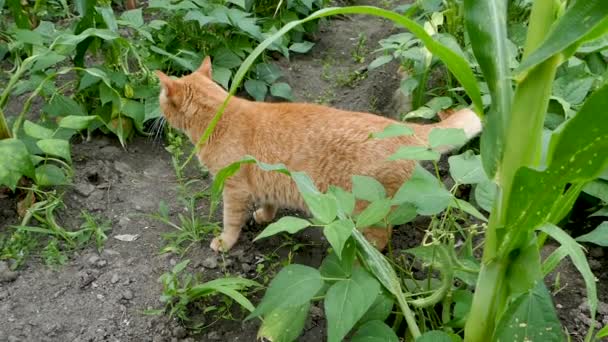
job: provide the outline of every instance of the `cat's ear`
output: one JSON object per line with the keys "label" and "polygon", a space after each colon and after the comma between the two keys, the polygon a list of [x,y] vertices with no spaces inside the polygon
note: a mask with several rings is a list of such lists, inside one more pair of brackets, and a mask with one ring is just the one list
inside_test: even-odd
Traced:
{"label": "cat's ear", "polygon": [[197,72],[201,73],[207,77],[211,79],[212,77],[212,65],[210,56],[206,56],[203,61]]}
{"label": "cat's ear", "polygon": [[169,97],[173,95],[175,91],[175,81],[161,71],[160,70],[156,70],[155,72],[158,77],[160,81],[161,89],[161,93],[164,91],[165,96]]}

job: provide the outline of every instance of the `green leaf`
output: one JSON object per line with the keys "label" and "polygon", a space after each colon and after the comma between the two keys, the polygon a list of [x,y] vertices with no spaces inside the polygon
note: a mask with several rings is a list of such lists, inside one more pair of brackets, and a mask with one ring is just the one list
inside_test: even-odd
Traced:
{"label": "green leaf", "polygon": [[325,257],[319,269],[319,270],[323,277],[337,279],[350,277],[352,273],[353,264],[356,254],[356,247],[353,240],[349,239],[344,246],[341,256],[336,255],[335,251],[332,252]]}
{"label": "green leaf", "polygon": [[53,51],[48,51],[43,55],[41,55],[36,58],[35,62],[29,70],[30,73],[34,73],[34,72],[47,69],[49,67],[53,66],[67,58],[67,56],[59,54]]}
{"label": "green leaf", "polygon": [[420,107],[406,114],[403,118],[404,119],[422,118],[427,119],[431,119],[436,116],[437,113],[438,112],[426,106],[420,106]]}
{"label": "green leaf", "polygon": [[352,231],[355,227],[352,221],[348,219],[341,219],[333,222],[325,227],[324,226],[323,232],[328,241],[334,249],[337,255],[341,257],[343,248],[346,242],[350,236]]}
{"label": "green leaf", "polygon": [[453,342],[452,338],[446,333],[442,331],[437,330],[433,330],[427,332],[423,334],[414,341],[419,342]]}
{"label": "green leaf", "polygon": [[28,120],[27,119],[24,123],[23,127],[26,134],[34,138],[39,139],[48,139],[52,137],[54,133],[54,131],[48,128],[39,125],[32,122]]}
{"label": "green leaf", "polygon": [[114,40],[121,37],[118,34],[110,30],[106,29],[89,28],[77,35],[65,33],[59,36],[55,41],[55,45],[66,45],[75,46],[86,39],[90,37],[97,37],[103,40],[109,41]]}
{"label": "green leaf", "polygon": [[606,206],[602,208],[593,213],[594,214],[589,215],[590,217],[599,216],[608,217],[608,206]]}
{"label": "green leaf", "polygon": [[361,268],[354,268],[351,279],[342,280],[332,285],[327,292],[324,303],[326,315],[328,323],[328,342],[341,341],[373,303],[376,297],[369,294],[375,294],[380,292],[380,284],[368,272]]}
{"label": "green leaf", "polygon": [[275,97],[279,97],[290,101],[293,101],[293,96],[291,87],[286,83],[282,82],[278,82],[280,83],[276,83],[271,86],[270,91],[271,95]]}
{"label": "green leaf", "polygon": [[475,200],[479,207],[483,209],[488,212],[491,212],[498,188],[496,184],[492,181],[488,180],[480,183],[476,185],[474,193],[475,195]]}
{"label": "green leaf", "polygon": [[357,228],[361,228],[370,227],[382,221],[389,213],[391,209],[391,200],[387,198],[383,198],[370,203],[357,217],[356,224]]}
{"label": "green leaf", "polygon": [[375,138],[388,138],[402,136],[409,136],[414,134],[414,130],[410,127],[404,124],[389,124],[383,131],[379,132],[370,133],[370,137]]}
{"label": "green leaf", "polygon": [[453,296],[454,306],[453,311],[454,321],[459,321],[464,322],[469,314],[472,304],[473,299],[473,295],[470,291],[466,290],[456,290],[453,292]]}
{"label": "green leaf", "polygon": [[257,101],[264,101],[265,98],[268,91],[267,85],[263,82],[258,80],[247,80],[244,85],[245,86],[245,90]]}
{"label": "green leaf", "polygon": [[408,203],[403,203],[395,209],[391,211],[387,218],[388,223],[393,226],[400,225],[408,223],[414,219],[417,215],[416,211],[416,207],[412,204]]}
{"label": "green leaf", "polygon": [[212,72],[212,79],[221,85],[227,90],[229,86],[229,82],[232,75],[232,71],[230,69],[221,67],[213,67]]}
{"label": "green leaf", "polygon": [[381,66],[388,63],[393,60],[393,56],[391,55],[384,55],[377,58],[369,64],[368,69],[368,70],[372,70]]}
{"label": "green leaf", "polygon": [[240,7],[245,10],[247,10],[246,1],[244,0],[227,0],[227,2],[232,3]]}
{"label": "green leaf", "polygon": [[0,154],[2,158],[0,161],[0,185],[4,185],[13,191],[14,191],[18,182],[23,175],[33,179],[35,178],[35,171],[26,146],[22,141],[14,138],[10,138],[0,140]]}
{"label": "green leaf", "polygon": [[393,330],[382,321],[380,320],[376,320],[374,321],[370,321],[361,326],[353,336],[351,342],[398,342],[399,339]]}
{"label": "green leaf", "polygon": [[277,234],[281,232],[287,232],[291,234],[294,234],[303,229],[310,226],[310,222],[306,220],[295,217],[285,216],[287,217],[283,217],[276,222],[269,225],[252,241],[254,241],[271,236]]}
{"label": "green leaf", "polygon": [[542,281],[539,281],[536,286],[518,297],[514,301],[508,305],[506,310],[497,324],[492,340],[499,341],[563,341],[565,337],[562,332],[562,328],[559,321],[549,292]]}
{"label": "green leaf", "polygon": [[498,163],[502,158],[505,131],[512,100],[513,93],[510,74],[507,29],[507,0],[489,1],[464,0],[465,27],[470,38],[472,48],[476,59],[482,71],[490,92],[492,103],[481,139],[481,146],[484,170],[492,179],[497,169]]}
{"label": "green leaf", "polygon": [[443,97],[435,97],[430,100],[426,103],[426,106],[436,112],[449,108],[453,103],[453,100],[449,97],[441,96]]}
{"label": "green leaf", "polygon": [[96,6],[95,8],[98,13],[101,14],[103,20],[106,25],[111,31],[116,32],[118,31],[118,27],[116,21],[113,10],[112,9],[109,5],[104,5],[106,6]]}
{"label": "green leaf", "polygon": [[306,203],[310,211],[315,218],[326,224],[332,222],[335,218],[337,214],[337,206],[336,199],[332,196],[325,194],[320,194],[302,193],[302,196]]}
{"label": "green leaf", "polygon": [[398,150],[387,159],[392,160],[431,160],[436,161],[440,159],[440,153],[423,146],[401,146]]}
{"label": "green leaf", "polygon": [[377,201],[386,197],[386,192],[384,186],[380,182],[373,178],[368,176],[364,176],[354,175],[352,178],[353,193],[356,198],[368,201],[369,202]]}
{"label": "green leaf", "polygon": [[315,44],[311,42],[306,41],[302,41],[304,42],[295,43],[290,46],[289,49],[290,50],[297,53],[301,53],[303,54],[309,52]]}
{"label": "green leaf", "polygon": [[144,103],[138,101],[127,99],[122,99],[122,105],[121,112],[126,116],[132,118],[136,128],[140,132],[144,132],[143,124],[145,116],[145,107]]}
{"label": "green leaf", "polygon": [[36,168],[36,183],[40,186],[52,186],[63,185],[67,184],[67,178],[63,170],[57,166],[52,164],[45,164]]}
{"label": "green leaf", "polygon": [[265,315],[257,335],[257,338],[275,342],[291,342],[296,340],[303,330],[307,319],[310,308],[310,301],[300,306],[284,307],[278,308]]}
{"label": "green leaf", "polygon": [[459,209],[464,212],[469,214],[474,217],[485,222],[488,222],[488,219],[473,206],[470,203],[460,199],[456,198],[454,198],[454,202],[453,206]]}
{"label": "green leaf", "polygon": [[45,153],[52,156],[60,157],[69,162],[71,162],[71,158],[70,147],[68,140],[56,139],[43,139],[36,142],[37,146]]}
{"label": "green leaf", "polygon": [[129,10],[122,13],[120,17],[120,20],[126,23],[128,23],[129,26],[137,28],[141,27],[144,25],[144,21],[143,17],[142,10],[141,8],[136,8],[138,9]]}
{"label": "green leaf", "polygon": [[222,67],[230,69],[237,67],[243,63],[240,57],[230,50],[226,48],[221,48],[215,52],[214,56],[214,60],[213,64],[219,66],[217,67]]}
{"label": "green leaf", "polygon": [[482,166],[481,157],[478,155],[473,154],[473,152],[469,150],[462,154],[449,157],[448,159],[450,174],[457,184],[476,184],[489,180],[485,173]]}
{"label": "green leaf", "polygon": [[70,116],[63,117],[59,123],[59,127],[80,130],[88,128],[91,122],[99,117],[95,115],[88,116],[84,116],[68,115]]}
{"label": "green leaf", "polygon": [[608,337],[608,325],[606,325],[596,333],[595,338],[601,338]]}
{"label": "green leaf", "polygon": [[355,196],[351,193],[346,191],[340,187],[330,186],[328,192],[328,193],[333,195],[336,199],[338,210],[346,216],[350,216],[354,210],[355,206],[355,200],[356,202]]}
{"label": "green leaf", "polygon": [[565,248],[572,262],[582,276],[586,285],[588,305],[592,320],[595,319],[598,301],[595,278],[590,268],[582,248],[572,237],[558,227],[552,224],[546,224],[539,228],[539,230],[544,232],[560,243],[561,247]]}
{"label": "green leaf", "polygon": [[386,293],[381,291],[376,298],[373,303],[364,315],[362,316],[358,322],[358,324],[361,324],[372,321],[378,321],[383,322],[388,318],[392,311],[394,304],[395,304],[393,298]]}
{"label": "green leaf", "polygon": [[304,265],[291,264],[282,269],[271,282],[261,302],[255,309],[246,319],[250,319],[270,312],[278,308],[300,306],[310,301],[323,285],[323,281],[318,270]]}
{"label": "green leaf", "polygon": [[402,185],[393,198],[393,204],[411,203],[416,206],[418,214],[423,215],[434,215],[444,210],[449,205],[452,200],[452,194],[431,174],[419,165],[416,165],[413,175],[407,182]]}
{"label": "green leaf", "polygon": [[85,111],[82,106],[72,99],[68,97],[61,95],[56,95],[52,97],[51,101],[42,108],[45,113],[52,117],[60,116],[75,115],[80,115],[84,116],[87,115]]}
{"label": "green leaf", "polygon": [[192,72],[196,70],[197,70],[197,65],[191,60],[180,57],[174,54],[168,52],[156,46],[150,46],[151,51],[156,53],[167,57],[172,61],[176,63],[179,66],[187,70]]}
{"label": "green leaf", "polygon": [[608,247],[608,221],[604,221],[599,225],[591,232],[580,236],[576,238],[576,241],[583,242],[589,242],[604,247]]}
{"label": "green leaf", "polygon": [[261,63],[256,65],[256,74],[259,80],[261,80],[268,84],[272,84],[273,83],[282,76],[281,70],[274,64]]}
{"label": "green leaf", "polygon": [[601,180],[595,180],[590,182],[583,187],[583,192],[584,192],[599,199],[604,203],[608,203],[608,182]]}
{"label": "green leaf", "polygon": [[608,8],[603,0],[589,0],[585,1],[577,1],[573,3],[553,26],[553,28],[548,34],[544,41],[538,48],[522,61],[515,73],[522,73],[541,63],[556,54],[576,44],[584,42],[585,35],[590,32],[608,16]]}
{"label": "green leaf", "polygon": [[13,34],[14,38],[18,41],[25,44],[39,45],[43,45],[44,41],[43,37],[39,32],[30,30],[22,29],[14,29]]}
{"label": "green leaf", "polygon": [[454,146],[459,147],[465,144],[467,140],[467,138],[463,129],[456,128],[452,128],[442,129],[435,128],[430,131],[428,138],[429,143],[432,148],[436,148],[440,146]]}

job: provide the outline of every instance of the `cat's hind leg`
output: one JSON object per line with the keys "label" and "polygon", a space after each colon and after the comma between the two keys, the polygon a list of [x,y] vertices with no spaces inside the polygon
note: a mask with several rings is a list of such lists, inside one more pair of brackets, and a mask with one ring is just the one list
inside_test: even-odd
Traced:
{"label": "cat's hind leg", "polygon": [[275,217],[278,209],[277,206],[270,204],[264,204],[253,213],[253,217],[256,223],[259,224],[264,224],[269,222],[272,221]]}
{"label": "cat's hind leg", "polygon": [[217,252],[221,251],[225,252],[232,248],[237,241],[241,232],[243,225],[245,225],[250,213],[251,196],[245,191],[235,186],[224,188],[223,197],[223,231],[220,236],[213,239],[210,246],[212,250]]}

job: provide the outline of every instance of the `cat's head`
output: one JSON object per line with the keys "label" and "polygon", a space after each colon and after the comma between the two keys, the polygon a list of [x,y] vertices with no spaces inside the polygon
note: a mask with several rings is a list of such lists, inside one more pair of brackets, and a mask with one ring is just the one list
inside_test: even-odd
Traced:
{"label": "cat's head", "polygon": [[212,80],[212,76],[211,61],[210,57],[206,57],[198,70],[191,73],[178,79],[173,79],[157,69],[156,73],[159,78],[161,88],[159,97],[160,109],[170,125],[184,131],[190,129],[193,123],[199,123],[204,120],[209,111],[214,110],[213,108],[217,98],[225,98],[226,94],[224,90]]}

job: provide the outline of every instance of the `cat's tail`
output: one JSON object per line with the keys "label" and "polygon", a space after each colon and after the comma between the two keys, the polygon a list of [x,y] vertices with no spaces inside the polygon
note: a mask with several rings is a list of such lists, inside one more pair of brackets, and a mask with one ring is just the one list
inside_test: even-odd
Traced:
{"label": "cat's tail", "polygon": [[[482,123],[478,115],[470,109],[466,108],[457,111],[449,112],[445,112],[438,114],[442,121],[441,121],[433,125],[434,128],[458,128],[463,129],[468,141],[482,132]],[[439,146],[439,152],[444,153],[456,148],[458,146]]]}

